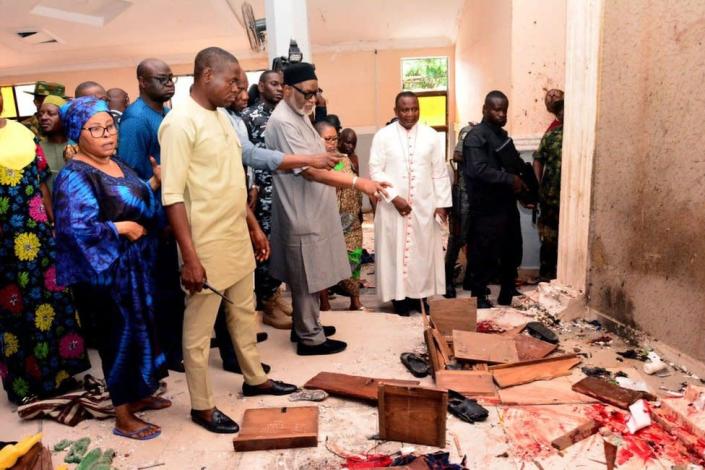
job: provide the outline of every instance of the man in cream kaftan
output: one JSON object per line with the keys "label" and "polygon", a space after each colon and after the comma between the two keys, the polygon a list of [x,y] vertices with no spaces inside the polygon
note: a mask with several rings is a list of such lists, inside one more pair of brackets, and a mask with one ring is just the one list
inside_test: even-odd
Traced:
{"label": "man in cream kaftan", "polygon": [[375,218],[375,235],[377,291],[379,298],[384,302],[394,299],[395,304],[406,299],[418,299],[446,292],[441,227],[438,218],[445,218],[445,208],[452,206],[450,179],[436,130],[418,123],[418,101],[413,94],[406,92],[398,96],[395,110],[400,120],[379,130],[373,139],[369,163],[371,179],[379,181],[389,181],[392,185],[387,200],[381,200],[377,206]]}

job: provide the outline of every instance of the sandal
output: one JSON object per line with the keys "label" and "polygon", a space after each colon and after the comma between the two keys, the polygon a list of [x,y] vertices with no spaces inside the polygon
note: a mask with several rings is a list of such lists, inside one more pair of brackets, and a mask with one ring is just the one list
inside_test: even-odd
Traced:
{"label": "sandal", "polygon": [[305,389],[292,393],[294,394],[289,395],[289,401],[310,401],[319,402],[324,400],[328,397],[328,393],[323,390],[315,389]]}
{"label": "sandal", "polygon": [[[130,432],[124,431],[117,428],[113,428],[113,434],[119,436],[142,441],[149,440],[153,439],[157,437],[161,434],[161,429],[151,424],[149,424],[144,427],[138,430]],[[151,429],[151,432],[145,434],[143,433]]]}
{"label": "sandal", "polygon": [[487,409],[478,404],[476,400],[468,398],[457,392],[452,390],[448,390],[448,410],[450,413],[458,418],[471,424],[478,421],[483,421],[487,418],[489,413]]}
{"label": "sandal", "polygon": [[402,353],[400,357],[401,361],[411,374],[418,378],[422,378],[427,376],[430,372],[430,367],[427,361],[423,357],[418,354],[414,353]]}

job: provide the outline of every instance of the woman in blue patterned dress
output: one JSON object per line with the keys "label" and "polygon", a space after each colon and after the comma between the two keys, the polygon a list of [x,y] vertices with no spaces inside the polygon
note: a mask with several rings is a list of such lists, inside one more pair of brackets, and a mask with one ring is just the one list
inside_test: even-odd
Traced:
{"label": "woman in blue patterned dress", "polygon": [[[74,309],[68,291],[55,281],[54,241],[51,231],[52,216],[47,181],[51,176],[44,155],[32,132],[17,122],[0,118],[0,376],[10,401],[17,404],[34,396],[45,398],[60,393],[76,383],[70,376],[86,370],[90,367]],[[3,107],[3,100],[0,94],[0,114]]]}
{"label": "woman in blue patterned dress", "polygon": [[62,118],[68,137],[79,145],[77,153],[58,175],[54,185],[54,206],[56,221],[57,253],[57,273],[59,281],[73,288],[78,311],[95,313],[94,323],[105,378],[116,412],[115,435],[142,440],[157,437],[162,430],[158,426],[139,419],[134,413],[144,409],[161,409],[171,405],[170,401],[152,396],[158,387],[158,380],[166,375],[165,358],[157,346],[153,317],[153,273],[159,220],[154,192],[159,186],[159,169],[153,161],[155,175],[147,184],[120,160],[112,158],[116,148],[117,130],[105,102],[92,97],[82,97],[66,104],[62,109]]}

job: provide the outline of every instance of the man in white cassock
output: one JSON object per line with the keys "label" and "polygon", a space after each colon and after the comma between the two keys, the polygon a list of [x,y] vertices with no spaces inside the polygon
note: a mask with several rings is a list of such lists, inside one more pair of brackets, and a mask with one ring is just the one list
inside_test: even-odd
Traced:
{"label": "man in white cassock", "polygon": [[373,180],[391,182],[393,187],[388,188],[388,197],[378,202],[375,217],[375,253],[377,292],[382,302],[392,301],[396,313],[407,316],[413,310],[420,311],[420,300],[445,292],[444,257],[442,247],[441,223],[447,220],[447,208],[452,206],[450,178],[437,132],[428,126],[419,123],[419,100],[413,92],[402,92],[397,95],[395,102],[395,111],[398,121],[386,126],[377,132],[373,139],[369,161],[370,175]]}

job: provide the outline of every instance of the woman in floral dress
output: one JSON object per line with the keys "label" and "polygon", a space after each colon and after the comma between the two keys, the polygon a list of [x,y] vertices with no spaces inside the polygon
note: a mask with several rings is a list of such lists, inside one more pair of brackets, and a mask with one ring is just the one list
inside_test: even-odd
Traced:
{"label": "woman in floral dress", "polygon": [[[15,121],[0,119],[0,376],[10,401],[19,404],[32,396],[47,397],[63,392],[73,381],[68,380],[73,375],[90,368],[76,315],[67,290],[57,284],[54,256],[54,242],[51,226],[52,216],[49,193],[46,183],[50,172],[40,146],[35,142],[33,133]],[[0,95],[0,113],[4,103]]]}

